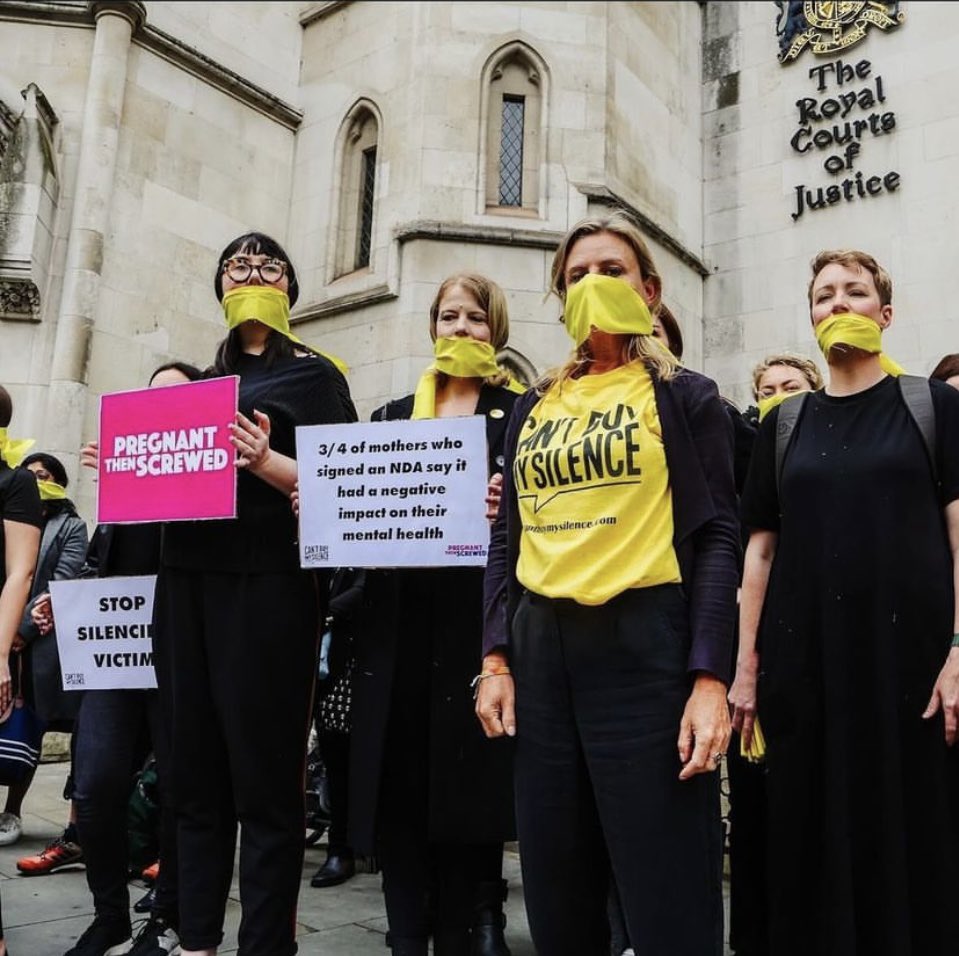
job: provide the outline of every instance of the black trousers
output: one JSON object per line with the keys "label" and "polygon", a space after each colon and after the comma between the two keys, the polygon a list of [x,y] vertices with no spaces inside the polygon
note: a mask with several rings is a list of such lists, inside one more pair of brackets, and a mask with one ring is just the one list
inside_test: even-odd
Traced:
{"label": "black trousers", "polygon": [[168,793],[170,765],[168,728],[161,717],[158,691],[149,690],[96,690],[84,692],[74,736],[76,747],[73,798],[76,804],[78,832],[84,852],[87,882],[93,896],[96,914],[126,921],[129,915],[127,805],[129,801],[132,775],[143,760],[143,731],[147,728],[156,759],[161,799],[160,834],[160,874],[157,882],[154,912],[177,926],[177,863],[176,824]]}
{"label": "black trousers", "polygon": [[524,595],[513,621],[511,656],[517,700],[516,798],[525,898],[532,938],[539,956],[608,956],[609,932],[606,909],[609,875],[615,879],[632,946],[646,956],[718,956],[722,953],[722,844],[718,773],[702,774],[688,781],[679,781],[678,736],[682,714],[690,691],[688,610],[678,584],[627,591],[601,607],[585,607],[570,601]]}
{"label": "black trousers", "polygon": [[730,864],[730,948],[739,956],[769,956],[766,855],[768,851],[766,838],[767,816],[765,764],[752,764],[740,755],[738,734],[733,736],[728,753],[730,836],[729,844]]}
{"label": "black trousers", "polygon": [[183,949],[215,948],[221,942],[225,907],[232,877],[238,822],[241,826],[239,876],[242,911],[239,935],[240,956],[290,956],[298,950],[294,941],[296,905],[302,871],[305,821],[305,758],[316,657],[316,594],[311,576],[301,572],[244,575],[163,568],[157,584],[155,654],[161,698],[170,721],[172,749],[171,793],[176,813],[180,861],[180,935]]}

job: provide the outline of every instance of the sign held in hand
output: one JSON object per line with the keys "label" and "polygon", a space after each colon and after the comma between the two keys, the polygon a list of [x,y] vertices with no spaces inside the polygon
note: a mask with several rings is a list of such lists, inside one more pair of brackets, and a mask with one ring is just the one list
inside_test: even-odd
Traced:
{"label": "sign held in hand", "polygon": [[157,687],[153,664],[152,624],[156,575],[55,581],[49,583],[64,690],[151,689]]}
{"label": "sign held in hand", "polygon": [[351,567],[485,566],[490,529],[485,514],[487,463],[485,424],[481,416],[453,418],[297,427],[297,452],[300,499],[300,555],[303,568],[346,566]]}
{"label": "sign held in hand", "polygon": [[236,492],[235,455],[228,425],[235,420],[239,379],[235,375],[203,381],[101,395],[97,497],[97,523],[123,523],[230,518],[236,517]]}

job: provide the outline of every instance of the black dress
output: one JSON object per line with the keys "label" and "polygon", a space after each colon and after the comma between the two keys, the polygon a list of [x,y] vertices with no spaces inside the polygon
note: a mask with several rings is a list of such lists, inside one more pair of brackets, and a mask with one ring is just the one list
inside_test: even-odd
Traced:
{"label": "black dress", "polygon": [[937,490],[923,441],[906,408],[895,379],[889,378],[854,396],[831,397],[821,392],[808,396],[783,468],[779,509],[774,462],[778,409],[761,425],[743,501],[744,522],[751,528],[778,531],[779,537],[759,630],[760,667],[758,709],[768,748],[770,952],[778,956],[934,956],[958,951],[959,929],[959,754],[945,747],[942,714],[925,722],[921,717],[949,649],[953,626],[952,563],[942,509],[959,495],[959,392],[932,381],[936,421],[936,468],[941,487]]}
{"label": "black dress", "polygon": [[[363,604],[355,626],[356,662],[353,678],[353,719],[350,790],[350,836],[358,853],[374,852],[381,797],[391,802],[398,788],[423,809],[429,843],[488,844],[513,839],[512,741],[486,739],[475,715],[469,681],[481,668],[483,568],[431,568],[370,571],[367,575]],[[490,472],[502,471],[502,444],[509,413],[517,395],[507,389],[484,386],[475,411],[486,420]],[[412,395],[374,411],[373,420],[408,419],[412,413]],[[387,815],[398,808],[385,807]]]}

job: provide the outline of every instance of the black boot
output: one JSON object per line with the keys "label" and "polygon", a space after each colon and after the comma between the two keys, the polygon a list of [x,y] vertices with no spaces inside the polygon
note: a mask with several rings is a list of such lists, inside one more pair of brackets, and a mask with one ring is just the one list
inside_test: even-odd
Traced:
{"label": "black boot", "polygon": [[433,937],[433,956],[471,956],[471,935],[468,929],[450,930],[434,932]]}
{"label": "black boot", "polygon": [[503,880],[479,884],[474,912],[470,956],[511,956],[511,952],[506,943],[504,933],[506,918],[503,912],[503,904],[507,895],[507,882]]}
{"label": "black boot", "polygon": [[428,952],[428,942],[426,938],[408,938],[394,937],[390,934],[387,934],[387,945],[392,951],[393,956],[427,956]]}

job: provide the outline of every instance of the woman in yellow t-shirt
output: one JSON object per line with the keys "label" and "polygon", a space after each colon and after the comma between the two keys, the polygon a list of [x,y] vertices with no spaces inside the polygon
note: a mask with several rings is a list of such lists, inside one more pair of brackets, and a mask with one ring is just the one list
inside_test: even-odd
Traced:
{"label": "woman in yellow t-shirt", "polygon": [[553,260],[552,289],[564,302],[564,323],[577,348],[566,365],[516,402],[506,434],[503,492],[486,572],[484,655],[476,710],[488,736],[517,735],[515,786],[526,904],[535,947],[548,956],[606,956],[609,932],[605,909],[610,871],[620,896],[631,941],[637,952],[695,956],[722,953],[721,829],[717,770],[729,740],[729,716],[726,701],[735,600],[738,538],[730,422],[713,381],[684,368],[653,336],[653,317],[660,307],[661,280],[643,236],[629,218],[618,215],[582,221],[564,238]]}

